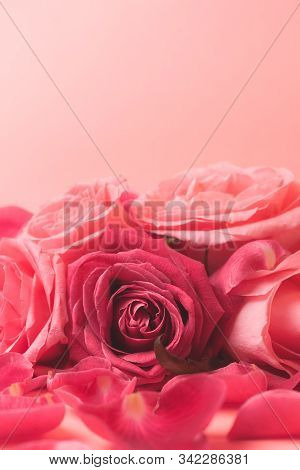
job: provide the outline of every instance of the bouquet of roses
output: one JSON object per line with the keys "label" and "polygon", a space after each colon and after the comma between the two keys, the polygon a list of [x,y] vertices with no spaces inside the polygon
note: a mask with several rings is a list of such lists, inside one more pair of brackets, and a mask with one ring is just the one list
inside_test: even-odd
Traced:
{"label": "bouquet of roses", "polygon": [[244,169],[224,163],[182,174],[162,183],[153,191],[140,195],[130,191],[124,179],[98,180],[92,184],[79,184],[32,215],[22,209],[11,207],[0,209],[0,437],[2,448],[39,449],[80,449],[96,447],[119,449],[203,449],[211,446],[205,430],[212,419],[216,420],[222,410],[234,406],[235,416],[227,438],[232,441],[243,439],[300,437],[300,395],[297,391],[300,375],[300,186],[288,169],[257,168]]}

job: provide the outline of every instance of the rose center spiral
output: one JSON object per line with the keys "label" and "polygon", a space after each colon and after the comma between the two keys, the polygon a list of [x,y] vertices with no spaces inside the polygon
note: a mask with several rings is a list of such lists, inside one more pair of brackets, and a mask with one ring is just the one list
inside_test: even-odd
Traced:
{"label": "rose center spiral", "polygon": [[153,350],[154,341],[160,335],[166,333],[169,324],[168,317],[164,307],[154,300],[150,299],[143,299],[140,294],[125,293],[114,301],[114,306],[113,319],[111,335],[112,337],[112,346],[117,349],[123,352],[128,353],[140,352]]}

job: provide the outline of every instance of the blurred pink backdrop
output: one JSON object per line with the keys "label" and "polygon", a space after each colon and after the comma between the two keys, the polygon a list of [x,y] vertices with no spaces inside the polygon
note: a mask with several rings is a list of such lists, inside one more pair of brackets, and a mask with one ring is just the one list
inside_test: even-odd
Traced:
{"label": "blurred pink backdrop", "polygon": [[[296,0],[89,0],[3,0],[3,4],[115,171],[126,176],[134,189],[141,190],[153,185],[163,178],[188,167],[297,4]],[[76,181],[111,175],[111,171],[99,154],[5,12],[0,5],[0,135],[1,169],[0,173],[1,205],[15,203],[32,209]],[[198,160],[198,166],[221,160],[229,160],[240,165],[255,164],[288,166],[300,176],[300,53],[300,8],[294,16]]]}

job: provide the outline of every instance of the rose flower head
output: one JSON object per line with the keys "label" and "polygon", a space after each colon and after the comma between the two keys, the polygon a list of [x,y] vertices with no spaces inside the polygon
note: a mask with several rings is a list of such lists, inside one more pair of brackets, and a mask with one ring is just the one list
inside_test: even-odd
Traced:
{"label": "rose flower head", "polygon": [[167,371],[159,364],[154,351],[154,343],[160,336],[167,351],[180,358],[200,359],[210,336],[223,311],[216,298],[202,264],[180,254],[169,248],[163,239],[156,239],[133,229],[114,229],[108,228],[101,240],[101,251],[84,255],[69,266],[68,281],[68,298],[70,317],[69,335],[71,358],[76,361],[87,356],[97,356],[104,357],[116,368],[132,376],[137,376],[139,384],[158,383],[164,379]]}

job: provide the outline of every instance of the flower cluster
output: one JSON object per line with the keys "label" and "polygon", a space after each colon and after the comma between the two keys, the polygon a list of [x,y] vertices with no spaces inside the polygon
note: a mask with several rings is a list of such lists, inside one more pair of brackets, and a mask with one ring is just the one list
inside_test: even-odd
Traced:
{"label": "flower cluster", "polygon": [[[227,406],[235,407],[236,415],[227,439],[277,438],[300,437],[300,396],[297,391],[300,380],[300,186],[287,169],[255,168],[244,169],[224,163],[205,168],[200,168],[163,182],[151,192],[139,195],[129,189],[124,179],[98,180],[94,183],[77,185],[33,214],[15,207],[0,208],[0,410],[1,420],[0,439],[3,448],[41,449],[90,448],[95,445],[118,449],[209,449],[210,443],[205,430],[212,418]],[[91,441],[62,431],[70,419],[80,424]]]}

